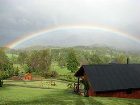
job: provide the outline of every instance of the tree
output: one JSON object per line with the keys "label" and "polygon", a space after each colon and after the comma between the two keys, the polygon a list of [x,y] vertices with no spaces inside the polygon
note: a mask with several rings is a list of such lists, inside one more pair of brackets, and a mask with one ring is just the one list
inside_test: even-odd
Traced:
{"label": "tree", "polygon": [[25,52],[20,52],[18,58],[18,60],[19,64],[24,65],[26,61],[27,55],[27,53]]}
{"label": "tree", "polygon": [[87,55],[86,53],[85,57],[87,60],[89,65],[90,64],[102,64],[103,62],[100,57],[100,56],[94,53],[89,54]]}
{"label": "tree", "polygon": [[67,63],[66,58],[66,54],[59,53],[58,62],[58,64],[61,68],[66,67]]}
{"label": "tree", "polygon": [[2,80],[7,78],[13,75],[13,64],[10,62],[3,49],[0,49],[0,86],[2,86]]}
{"label": "tree", "polygon": [[68,53],[67,60],[67,69],[71,71],[72,72],[74,72],[78,69],[79,63],[76,56],[75,51],[72,49],[70,49]]}
{"label": "tree", "polygon": [[42,75],[46,75],[44,74],[47,73],[51,70],[50,69],[52,58],[50,52],[50,50],[46,50],[48,49],[44,50],[36,51],[31,52],[30,56],[28,57],[27,58],[27,64],[30,69],[30,71],[41,73]]}
{"label": "tree", "polygon": [[109,64],[111,61],[111,57],[106,55],[102,55],[101,57],[100,55],[100,58],[103,64]]}
{"label": "tree", "polygon": [[42,73],[48,73],[50,70],[52,58],[49,50],[45,49],[47,50],[44,50],[40,51],[40,55],[39,53],[40,57],[38,58],[40,58],[38,63],[39,65],[38,66]]}
{"label": "tree", "polygon": [[126,64],[127,62],[127,57],[123,54],[119,54],[121,55],[118,55],[116,59],[117,63],[122,64]]}
{"label": "tree", "polygon": [[31,53],[27,56],[26,61],[27,64],[24,69],[25,69],[25,72],[29,71],[28,70],[29,67],[31,71],[36,72],[37,70],[39,58],[39,51],[31,51],[33,52],[29,52]]}

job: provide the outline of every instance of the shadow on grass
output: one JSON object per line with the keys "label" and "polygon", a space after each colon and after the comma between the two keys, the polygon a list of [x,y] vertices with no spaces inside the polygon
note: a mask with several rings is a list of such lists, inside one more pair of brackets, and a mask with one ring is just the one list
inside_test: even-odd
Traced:
{"label": "shadow on grass", "polygon": [[39,97],[36,97],[35,99],[28,101],[30,100],[18,101],[8,101],[4,103],[0,104],[3,105],[103,105],[103,104],[95,100],[93,99],[95,98],[89,97],[85,97],[77,95],[68,90],[56,90],[56,92],[54,92],[51,94],[43,95]]}
{"label": "shadow on grass", "polygon": [[13,84],[5,84],[5,86],[4,84],[2,88],[5,88],[11,86],[15,86],[28,88],[32,88],[45,89],[52,89],[54,88],[41,87],[34,86],[26,85]]}
{"label": "shadow on grass", "polygon": [[9,87],[9,85],[5,84],[7,85],[2,85],[4,86],[0,87],[0,90],[8,90],[10,89],[6,87]]}

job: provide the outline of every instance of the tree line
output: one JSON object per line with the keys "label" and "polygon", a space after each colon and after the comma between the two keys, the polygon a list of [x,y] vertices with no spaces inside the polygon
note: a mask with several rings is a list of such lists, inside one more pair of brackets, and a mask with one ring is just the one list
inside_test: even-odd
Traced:
{"label": "tree line", "polygon": [[0,49],[0,83],[2,83],[2,80],[10,77],[14,75],[18,75],[19,71],[19,69],[18,67],[14,67],[14,64],[18,64],[24,67],[25,72],[34,72],[42,76],[46,77],[53,76],[57,75],[57,72],[51,70],[51,66],[53,62],[57,62],[58,66],[61,68],[66,68],[71,72],[73,73],[76,72],[81,65],[93,64],[101,64],[116,63],[125,64],[127,60],[126,61],[127,57],[130,57],[132,62],[130,63],[139,63],[140,61],[140,56],[138,55],[130,54],[126,54],[126,53],[109,50],[100,50],[94,49],[94,50],[71,48],[62,48],[60,49],[49,49],[41,50],[23,51],[17,51],[15,55],[17,55],[10,58],[8,58],[4,50],[2,49]]}

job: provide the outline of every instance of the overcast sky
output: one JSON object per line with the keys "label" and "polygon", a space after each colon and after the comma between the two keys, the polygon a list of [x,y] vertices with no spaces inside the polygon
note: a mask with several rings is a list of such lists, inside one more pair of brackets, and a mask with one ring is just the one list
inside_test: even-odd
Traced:
{"label": "overcast sky", "polygon": [[[0,0],[0,46],[5,46],[9,43],[27,34],[32,32],[36,32],[40,30],[46,29],[51,26],[67,25],[76,24],[82,24],[101,25],[109,27],[131,34],[131,35],[140,39],[140,0]],[[51,45],[67,45],[69,46],[74,45],[78,45],[82,44],[85,45],[96,44],[94,43],[101,44],[114,45],[114,46],[118,43],[117,47],[123,44],[123,47],[133,47],[137,48],[140,44],[126,38],[115,35],[112,33],[104,32],[100,31],[83,29],[84,30],[78,29],[76,30],[71,29],[67,30],[58,30],[57,32],[53,32],[47,33],[39,37],[34,38],[25,42],[17,47],[23,47],[33,45],[37,45],[41,43]]]}

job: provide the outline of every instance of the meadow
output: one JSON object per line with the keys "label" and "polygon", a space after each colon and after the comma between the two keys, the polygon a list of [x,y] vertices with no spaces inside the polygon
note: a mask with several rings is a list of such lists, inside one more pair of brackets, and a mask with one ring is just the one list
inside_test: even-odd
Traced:
{"label": "meadow", "polygon": [[138,99],[128,99],[118,98],[100,97],[85,97],[75,94],[72,89],[68,88],[67,85],[69,83],[61,80],[52,80],[56,82],[56,86],[52,86],[48,84],[50,80],[50,79],[48,80],[44,79],[46,80],[38,81],[20,81],[6,80],[5,79],[3,88],[0,88],[0,105],[140,105],[140,100]]}
{"label": "meadow", "polygon": [[[9,78],[4,79],[4,83],[3,87],[0,87],[0,105],[140,105],[140,99],[130,99],[122,98],[102,97],[86,97],[78,95],[73,92],[73,88],[69,88],[67,84],[73,84],[73,83],[78,80],[74,77],[74,73],[67,69],[66,65],[62,65],[62,64],[66,64],[67,59],[63,59],[66,55],[65,56],[66,51],[62,49],[62,50],[59,49],[61,53],[60,59],[58,56],[58,52],[56,51],[53,52],[53,59],[52,59],[50,71],[56,71],[57,75],[53,77],[47,77],[47,79],[41,75],[36,71],[32,72],[33,80],[29,81],[20,80],[16,80],[12,79],[12,76]],[[26,62],[30,59],[32,60],[32,58],[28,53],[25,60],[24,58],[25,56],[22,57],[20,54],[12,54],[8,53],[6,54],[9,59],[9,60],[13,62],[14,71],[14,75],[13,76],[21,76],[22,71],[25,74],[27,71],[27,66]],[[103,57],[101,52],[97,52],[98,55],[95,58],[97,59],[90,59],[90,58],[94,57],[88,53],[92,52],[88,50],[84,51],[85,52],[87,56],[83,56],[83,53],[78,52],[78,54],[80,54],[78,58],[80,62],[86,61],[86,57],[89,59],[95,63],[94,61],[96,60],[100,60],[97,58],[101,58],[102,61],[106,63],[109,59],[105,60],[106,57],[110,57],[106,49],[105,51],[107,56]],[[123,55],[120,55],[120,57],[118,57],[118,59],[125,62],[125,58],[127,58]],[[115,51],[110,53],[115,54],[112,56],[117,56],[118,52],[116,53]],[[55,86],[51,85],[51,81],[55,82]],[[34,63],[37,59],[36,59],[31,62]],[[135,58],[131,60],[131,61],[135,61]],[[42,69],[43,73],[44,73],[45,69]],[[36,56],[34,57],[33,55],[33,58],[36,58]],[[23,59],[18,59],[21,57]],[[15,72],[16,70],[19,72]],[[34,55],[33,51],[32,54]],[[39,68],[35,69],[38,70],[38,69]],[[51,79],[54,78],[56,79]]]}

